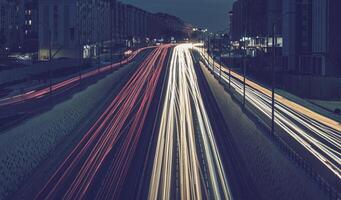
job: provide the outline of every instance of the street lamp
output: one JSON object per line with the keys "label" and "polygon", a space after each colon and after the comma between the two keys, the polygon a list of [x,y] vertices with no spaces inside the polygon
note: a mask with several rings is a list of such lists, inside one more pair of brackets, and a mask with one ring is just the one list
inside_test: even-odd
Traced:
{"label": "street lamp", "polygon": [[231,69],[232,65],[231,58],[231,50],[232,52],[231,48],[232,32],[233,21],[234,11],[230,11],[229,13],[230,21],[229,37],[229,47],[228,45],[229,52],[228,50],[229,54],[228,63],[230,66],[228,67],[229,71],[229,88],[231,88]]}
{"label": "street lamp", "polygon": [[242,61],[243,67],[243,105],[245,109],[246,97],[246,72],[247,58],[247,54],[246,37],[246,30],[245,32],[245,36],[243,40],[244,51],[243,56],[243,63]]}
{"label": "street lamp", "polygon": [[52,63],[51,65],[52,59],[52,32],[50,27],[46,24],[44,24],[40,22],[38,22],[38,24],[46,28],[47,30],[48,35],[49,51],[48,49],[49,53],[49,57],[48,60],[50,64],[49,65],[48,73],[49,83],[49,94],[53,93],[52,92],[52,84],[51,75],[51,71]]}
{"label": "street lamp", "polygon": [[40,25],[47,29],[48,36],[49,50],[48,49],[49,53],[48,62],[50,63],[49,66],[48,72],[49,86],[49,94],[53,93],[52,92],[52,85],[51,74],[51,70],[52,64],[51,64],[53,56],[52,55],[52,33],[51,28],[47,25],[49,24],[43,24],[42,22],[38,21],[38,25]]}
{"label": "street lamp", "polygon": [[[296,12],[297,11],[290,12],[288,11],[281,15],[277,20],[273,22],[272,31],[272,47],[273,51],[272,68],[272,74],[271,93],[272,100],[271,105],[271,135],[274,136],[275,132],[275,102],[275,79],[276,73],[275,69],[276,61],[276,54],[277,38],[276,33],[277,35],[277,30],[276,25],[281,21],[284,16],[291,14],[295,14]],[[310,5],[313,3],[309,2],[296,2],[295,5]]]}
{"label": "street lamp", "polygon": [[229,63],[228,71],[229,69],[229,88],[231,88],[231,69],[232,65],[231,62],[232,64],[231,59],[231,44],[229,44],[229,57],[228,61],[229,59],[228,65]]}

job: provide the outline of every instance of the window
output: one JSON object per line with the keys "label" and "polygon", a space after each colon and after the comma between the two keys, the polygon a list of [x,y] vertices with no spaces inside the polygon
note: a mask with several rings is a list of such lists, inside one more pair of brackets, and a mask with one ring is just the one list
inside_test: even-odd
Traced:
{"label": "window", "polygon": [[31,27],[32,24],[32,20],[29,20],[28,23]]}

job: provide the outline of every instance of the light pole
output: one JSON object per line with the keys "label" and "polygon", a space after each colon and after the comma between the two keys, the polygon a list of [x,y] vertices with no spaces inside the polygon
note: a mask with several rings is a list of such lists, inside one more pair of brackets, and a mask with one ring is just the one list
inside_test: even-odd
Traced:
{"label": "light pole", "polygon": [[229,56],[228,61],[229,61],[228,63],[229,67],[228,65],[229,73],[229,88],[231,88],[231,69],[232,65],[231,56],[231,50],[232,52],[231,48],[232,32],[232,30],[231,30],[233,26],[234,22],[233,24],[233,20],[234,12],[232,11],[229,12],[230,22],[229,37],[229,44],[228,48]]}
{"label": "light pole", "polygon": [[229,88],[231,88],[231,67],[232,67],[231,62],[232,64],[231,59],[231,43],[229,46],[229,62],[228,63],[230,66],[228,66],[229,74]]}
{"label": "light pole", "polygon": [[242,65],[243,63],[243,105],[245,109],[246,97],[246,72],[247,58],[247,54],[246,39],[246,30],[245,32],[245,36],[243,41],[244,43],[244,47],[243,60]]}
{"label": "light pole", "polygon": [[273,27],[273,32],[272,45],[273,53],[272,70],[272,85],[271,89],[272,93],[272,97],[271,114],[271,120],[272,118],[271,125],[271,135],[274,135],[275,130],[275,73],[276,55],[276,47],[277,43],[276,32],[276,25],[274,22]]}
{"label": "light pole", "polygon": [[50,64],[48,75],[49,73],[48,77],[49,75],[49,93],[51,96],[52,92],[52,77],[51,73],[52,69],[51,71],[52,63],[52,33],[50,28],[48,28],[49,42],[49,64],[50,62],[49,66]]}
{"label": "light pole", "polygon": [[[51,29],[47,24],[43,24],[43,23],[39,21],[38,23],[40,27],[41,25],[42,27],[47,29],[48,36],[49,50],[48,49],[49,53],[49,59],[48,57],[49,66],[48,73],[49,85],[49,93],[51,96],[52,90],[52,84],[51,75],[52,59],[53,59],[52,52],[52,33]],[[44,44],[45,46],[45,41]]]}
{"label": "light pole", "polygon": [[[274,22],[272,28],[272,47],[273,51],[272,66],[272,70],[271,68],[272,74],[271,93],[271,99],[272,97],[271,106],[271,135],[274,136],[275,132],[275,114],[276,110],[275,105],[275,83],[276,85],[275,79],[276,73],[275,69],[276,61],[276,53],[277,39],[276,32],[277,32],[276,28],[276,24],[280,22],[284,16],[291,14],[295,14],[297,12],[295,11],[290,12],[288,11],[283,14],[275,21]],[[311,3],[305,2],[297,3],[296,1],[295,5],[311,5]]]}
{"label": "light pole", "polygon": [[111,41],[111,68],[113,68],[113,45],[114,47],[113,43],[114,45],[113,36],[113,17],[114,7],[114,3],[115,2],[111,1],[111,8],[110,13],[111,11],[110,20],[110,31],[111,35],[110,33]]}
{"label": "light pole", "polygon": [[219,43],[219,59],[220,73],[220,78],[222,81],[222,75],[221,71],[222,65],[222,57],[221,59],[222,50],[221,43]]}

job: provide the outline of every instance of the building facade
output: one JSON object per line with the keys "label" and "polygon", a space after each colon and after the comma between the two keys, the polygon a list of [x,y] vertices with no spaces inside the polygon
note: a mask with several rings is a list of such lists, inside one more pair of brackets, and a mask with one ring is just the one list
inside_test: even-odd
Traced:
{"label": "building facade", "polygon": [[283,0],[267,0],[267,4],[266,19],[267,35],[271,36],[273,33],[273,25],[276,24],[276,31],[278,35],[282,35],[282,20],[282,8]]}
{"label": "building facade", "polygon": [[310,73],[308,58],[311,54],[312,50],[312,0],[284,0],[283,3],[283,15],[282,13],[283,21],[283,57],[286,64],[283,71],[285,71],[297,74],[301,74]]}
{"label": "building facade", "polygon": [[38,0],[29,0],[25,2],[24,3],[24,30],[23,28],[24,33],[23,48],[25,52],[37,52],[38,48],[38,37],[39,23],[38,25],[39,20],[38,5]]}
{"label": "building facade", "polygon": [[96,57],[100,54],[108,49],[130,47],[137,43],[145,43],[147,38],[152,39],[165,34],[173,35],[186,32],[188,27],[183,21],[176,17],[162,13],[152,14],[133,6],[124,4],[115,0],[39,0],[39,59],[46,60],[53,58],[63,57],[78,58],[83,59]]}
{"label": "building facade", "polygon": [[113,16],[114,11],[112,9],[117,8],[110,5],[115,1],[103,0],[57,0],[39,0],[39,58],[42,60],[46,60],[50,59],[50,55],[55,58],[61,57],[82,58],[96,57],[100,52],[101,46],[106,42],[112,40],[112,29],[114,29]]}
{"label": "building facade", "polygon": [[312,26],[312,55],[311,64],[313,73],[322,75],[323,76],[330,76],[341,77],[341,60],[340,56],[341,48],[341,41],[340,36],[341,32],[341,28],[338,20],[341,19],[341,14],[339,10],[341,7],[341,1],[337,0],[313,0],[312,11],[313,15]]}
{"label": "building facade", "polygon": [[11,51],[15,51],[21,48],[22,46],[24,35],[24,30],[23,32],[24,24],[24,6],[23,1],[17,0],[16,1],[12,0],[0,0],[0,38],[2,46],[2,50]]}

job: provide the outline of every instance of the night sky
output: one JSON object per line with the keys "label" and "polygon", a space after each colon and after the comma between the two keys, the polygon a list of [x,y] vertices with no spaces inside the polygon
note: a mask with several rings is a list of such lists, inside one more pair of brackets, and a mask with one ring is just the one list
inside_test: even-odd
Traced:
{"label": "night sky", "polygon": [[122,2],[134,5],[145,10],[153,12],[165,12],[177,16],[181,18],[185,21],[190,23],[197,27],[207,28],[211,31],[220,31],[226,29],[228,24],[228,12],[230,11],[233,0],[122,0]]}

